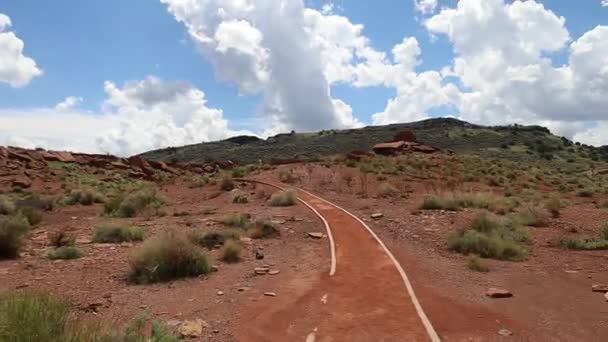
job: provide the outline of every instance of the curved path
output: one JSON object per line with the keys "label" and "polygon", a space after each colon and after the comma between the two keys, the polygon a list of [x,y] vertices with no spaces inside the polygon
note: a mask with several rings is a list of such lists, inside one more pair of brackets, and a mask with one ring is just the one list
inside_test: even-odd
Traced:
{"label": "curved path", "polygon": [[[299,200],[317,214],[326,225],[331,250],[332,260],[329,274],[310,280],[302,286],[300,291],[295,291],[282,298],[273,308],[257,313],[254,326],[246,328],[240,339],[251,341],[304,341],[308,342],[331,341],[441,341],[422,309],[402,268],[382,242],[364,222],[340,207],[301,189],[295,189]],[[252,181],[281,189],[284,187],[265,182]]]}

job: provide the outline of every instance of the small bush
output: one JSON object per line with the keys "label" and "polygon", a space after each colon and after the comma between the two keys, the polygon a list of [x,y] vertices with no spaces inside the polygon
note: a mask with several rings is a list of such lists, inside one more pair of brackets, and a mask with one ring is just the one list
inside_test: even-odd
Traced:
{"label": "small bush", "polygon": [[55,197],[49,196],[43,196],[35,194],[30,194],[27,198],[19,200],[15,203],[16,209],[23,208],[33,208],[37,209],[41,211],[52,211],[55,207],[57,201]]}
{"label": "small bush", "polygon": [[222,178],[222,179],[220,182],[220,190],[225,191],[232,191],[235,187],[234,183],[232,179],[233,178]]}
{"label": "small bush", "polygon": [[467,260],[467,267],[471,270],[484,273],[489,272],[489,268],[482,263],[480,259],[477,255],[470,255],[468,259]]}
{"label": "small bush", "polygon": [[420,209],[427,210],[440,210],[457,211],[459,208],[458,204],[454,200],[450,198],[441,198],[433,195],[429,195],[424,198],[423,203],[420,205]]}
{"label": "small bush", "polygon": [[255,222],[249,233],[250,237],[254,239],[270,238],[275,236],[280,235],[280,231],[270,222],[261,220]]}
{"label": "small bush", "polygon": [[608,240],[581,239],[566,239],[561,241],[561,245],[569,249],[578,250],[604,250],[608,249]]}
{"label": "small bush", "polygon": [[248,197],[244,194],[235,194],[232,199],[232,202],[238,204],[244,204],[248,203]]}
{"label": "small bush", "polygon": [[42,212],[38,209],[31,207],[24,207],[19,210],[20,215],[26,219],[29,223],[31,226],[36,225],[42,221]]}
{"label": "small bush", "polygon": [[103,197],[98,193],[90,189],[77,189],[75,190],[71,190],[65,198],[63,202],[67,205],[74,205],[78,204],[85,205],[91,205],[95,203],[103,203],[104,201]]}
{"label": "small bush", "polygon": [[578,197],[589,198],[593,197],[594,192],[591,190],[582,190],[577,193]]}
{"label": "small bush", "polygon": [[234,214],[224,217],[220,222],[223,224],[227,226],[244,229],[250,228],[249,227],[251,223],[250,221],[251,217],[249,214],[237,213],[238,214]]}
{"label": "small bush", "polygon": [[10,199],[4,196],[0,196],[0,215],[12,215],[15,211],[16,210],[15,205]]}
{"label": "small bush", "polygon": [[282,169],[279,173],[279,180],[284,183],[289,184],[294,184],[301,180],[300,179],[299,177],[293,174],[294,173],[289,171],[283,170]]}
{"label": "small bush", "polygon": [[603,224],[600,229],[600,238],[603,240],[608,240],[608,222],[607,222]]}
{"label": "small bush", "polygon": [[190,179],[189,186],[191,189],[203,187],[209,183],[209,178],[205,176],[195,176]]}
{"label": "small bush", "polygon": [[381,183],[378,190],[379,196],[384,197],[390,197],[394,196],[398,194],[398,190],[396,187],[389,183]]}
{"label": "small bush", "polygon": [[63,246],[49,251],[48,256],[49,260],[55,260],[59,259],[63,260],[76,259],[81,257],[85,254],[81,250],[73,246]]}
{"label": "small bush", "polygon": [[519,223],[526,226],[539,227],[543,227],[547,225],[548,217],[548,213],[543,210],[544,209],[533,207],[526,207],[517,212],[516,217]]}
{"label": "small bush", "polygon": [[268,202],[270,206],[279,206],[281,207],[292,206],[296,204],[296,196],[294,191],[292,190],[289,190],[285,191],[280,191],[273,194]]}
{"label": "small bush", "polygon": [[240,259],[241,250],[241,246],[235,241],[230,239],[226,241],[223,247],[221,254],[222,256],[222,260],[229,263],[238,262]]}
{"label": "small bush", "polygon": [[116,243],[132,241],[141,241],[144,237],[144,233],[143,229],[135,227],[130,227],[114,225],[101,225],[96,227],[92,240],[97,243]]}
{"label": "small bush", "polygon": [[60,230],[53,232],[48,235],[50,245],[56,248],[58,248],[66,246],[73,246],[75,243],[75,238],[67,233],[65,230]]}
{"label": "small bush", "polygon": [[560,200],[557,198],[552,198],[546,202],[545,205],[545,209],[550,213],[553,218],[559,218],[562,205]]}
{"label": "small bush", "polygon": [[30,228],[29,222],[24,218],[20,216],[10,216],[8,217],[0,217],[0,259],[17,257],[19,254],[24,236],[26,235]]}
{"label": "small bush", "polygon": [[118,196],[111,200],[104,208],[104,214],[108,216],[121,217],[133,217],[142,212],[146,211],[151,214],[158,215],[160,207],[165,204],[165,200],[159,195],[157,190],[153,188],[145,188],[132,193],[126,197]]}
{"label": "small bush", "polygon": [[149,283],[162,282],[185,277],[193,277],[209,273],[211,270],[210,264],[206,256],[200,252],[198,248],[193,244],[184,236],[174,232],[166,232],[168,233],[149,239],[140,246],[134,255],[130,263],[130,270],[127,278],[132,282],[140,284],[145,283]]}
{"label": "small bush", "polygon": [[248,172],[247,171],[246,169],[241,167],[237,167],[232,170],[232,177],[235,178],[241,178],[246,176]]}
{"label": "small bush", "polygon": [[485,213],[477,216],[469,226],[451,235],[448,239],[448,249],[467,255],[475,254],[485,258],[493,258],[501,260],[509,260],[518,261],[524,259],[527,253],[521,243],[527,240],[527,234],[512,222],[505,220],[499,221],[492,218]]}

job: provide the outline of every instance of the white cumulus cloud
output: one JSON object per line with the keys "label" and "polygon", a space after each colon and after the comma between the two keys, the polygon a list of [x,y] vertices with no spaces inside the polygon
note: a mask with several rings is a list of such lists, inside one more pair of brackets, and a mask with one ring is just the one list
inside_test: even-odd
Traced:
{"label": "white cumulus cloud", "polygon": [[438,1],[436,0],[414,0],[414,5],[416,10],[424,14],[429,14],[435,12],[436,9],[438,5]]}
{"label": "white cumulus cloud", "polygon": [[7,15],[0,13],[0,82],[5,82],[16,88],[26,86],[34,78],[42,74],[42,70],[38,68],[37,64],[32,58],[28,57],[23,54],[24,42],[9,30],[12,24],[11,20]]}

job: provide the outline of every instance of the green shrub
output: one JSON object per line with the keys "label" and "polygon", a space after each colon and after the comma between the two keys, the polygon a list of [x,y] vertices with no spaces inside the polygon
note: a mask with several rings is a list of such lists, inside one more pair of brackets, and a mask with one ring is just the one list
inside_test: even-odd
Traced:
{"label": "green shrub", "polygon": [[238,262],[240,259],[241,251],[241,247],[238,242],[235,241],[231,239],[226,241],[221,252],[222,260],[229,263]]}
{"label": "green shrub", "polygon": [[204,247],[210,250],[216,247],[216,246],[223,245],[227,239],[236,239],[240,238],[240,232],[236,230],[230,229],[229,230],[219,231],[215,231],[207,232],[203,234],[199,232],[192,232],[187,235],[190,241],[196,244]]}
{"label": "green shrub", "polygon": [[437,196],[431,195],[427,195],[420,206],[420,209],[427,210],[440,210],[457,211],[459,208],[458,204],[451,198],[441,198]]}
{"label": "green shrub", "polygon": [[232,214],[223,218],[220,222],[225,225],[228,226],[237,228],[246,229],[250,226],[251,222],[250,221],[251,216],[249,214],[237,213],[236,214]]}
{"label": "green shrub", "polygon": [[107,203],[104,208],[104,214],[108,216],[121,217],[133,217],[144,211],[156,215],[160,213],[159,209],[165,202],[165,201],[155,188],[146,188],[134,192],[125,197],[117,196]]}
{"label": "green shrub", "polygon": [[70,191],[63,201],[67,205],[74,205],[78,204],[85,205],[91,205],[95,203],[103,203],[104,201],[103,197],[98,193],[93,190],[89,189],[76,189]]}
{"label": "green shrub", "polygon": [[66,246],[73,246],[75,243],[75,239],[72,235],[66,234],[68,233],[64,230],[57,230],[59,231],[52,232],[48,234],[49,242],[50,245],[56,248],[58,248]]}
{"label": "green shrub", "polygon": [[527,253],[521,243],[527,240],[527,235],[525,231],[521,229],[512,222],[505,219],[499,221],[484,213],[477,216],[469,226],[451,235],[448,239],[448,249],[467,255],[475,254],[485,258],[492,258],[502,260],[512,260],[516,261],[524,259]]}
{"label": "green shrub", "polygon": [[55,260],[59,259],[63,260],[76,259],[81,257],[85,254],[81,250],[73,246],[63,246],[49,251],[48,256],[49,260]]}
{"label": "green shrub", "polygon": [[248,173],[246,169],[241,167],[237,167],[232,170],[232,177],[235,178],[242,178],[246,176],[247,174]]}
{"label": "green shrub", "polygon": [[603,250],[608,249],[608,240],[581,239],[565,239],[561,241],[561,245],[569,249],[578,250]]}
{"label": "green shrub", "polygon": [[132,241],[139,241],[143,240],[144,236],[144,232],[142,228],[135,227],[131,227],[115,225],[101,225],[96,227],[92,240],[97,243],[116,243]]}
{"label": "green shrub", "polygon": [[249,232],[249,236],[254,239],[270,238],[275,236],[280,235],[280,231],[270,222],[262,220],[257,220]]}
{"label": "green shrub", "polygon": [[19,208],[19,212],[22,217],[23,217],[28,221],[31,226],[36,225],[42,221],[42,212],[38,209],[31,207],[25,207],[20,209]]}
{"label": "green shrub", "polygon": [[557,198],[550,198],[545,204],[545,209],[550,213],[553,218],[559,218],[562,205],[560,200]]}
{"label": "green shrub", "polygon": [[190,179],[189,188],[193,189],[202,187],[208,184],[209,182],[209,178],[205,176],[195,176]]}
{"label": "green shrub", "polygon": [[480,259],[477,255],[470,255],[467,260],[467,267],[471,270],[485,273],[490,271],[488,267],[484,265],[483,264]]}
{"label": "green shrub", "polygon": [[398,194],[398,190],[396,187],[389,183],[381,183],[379,186],[378,192],[379,196],[384,197],[390,197],[394,196]]}
{"label": "green shrub", "polygon": [[284,183],[289,184],[294,184],[296,183],[301,179],[293,173],[293,171],[282,170],[280,171],[279,172],[279,180]]}
{"label": "green shrub", "polygon": [[548,221],[548,215],[542,208],[532,207],[527,207],[517,211],[516,218],[520,224],[527,226],[538,227],[543,227],[547,225]]}
{"label": "green shrub", "polygon": [[0,259],[18,257],[24,237],[26,235],[30,228],[29,222],[21,216],[10,216],[6,217],[0,217]]}
{"label": "green shrub", "polygon": [[270,206],[279,206],[281,207],[292,206],[296,204],[296,196],[294,191],[292,190],[287,190],[285,191],[280,191],[273,194],[272,195],[268,202]]}
{"label": "green shrub", "polygon": [[130,270],[128,276],[130,281],[138,284],[145,283],[149,283],[162,282],[185,277],[193,277],[209,273],[211,270],[210,264],[206,256],[200,252],[198,248],[193,244],[184,236],[175,232],[168,232],[161,235],[149,239],[142,244],[135,253],[130,263]]}
{"label": "green shrub", "polygon": [[0,196],[0,215],[12,215],[15,211],[16,210],[15,205],[10,199],[4,196]]}
{"label": "green shrub", "polygon": [[607,222],[603,224],[602,225],[600,228],[600,238],[603,240],[608,240],[608,222]]}
{"label": "green shrub", "polygon": [[33,208],[37,209],[41,211],[51,211],[55,208],[57,200],[54,196],[43,196],[36,194],[30,194],[29,196],[16,202],[15,205],[17,209],[24,208]]}
{"label": "green shrub", "polygon": [[244,204],[248,203],[248,197],[244,194],[235,194],[232,199],[232,202],[238,204]]}

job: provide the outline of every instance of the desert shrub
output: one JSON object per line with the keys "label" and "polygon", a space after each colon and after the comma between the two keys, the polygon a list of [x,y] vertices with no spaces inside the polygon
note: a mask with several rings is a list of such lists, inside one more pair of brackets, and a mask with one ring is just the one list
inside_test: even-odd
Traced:
{"label": "desert shrub", "polygon": [[545,209],[550,213],[553,218],[559,218],[562,205],[560,200],[559,199],[554,197],[545,202]]}
{"label": "desert shrub", "polygon": [[269,221],[262,220],[257,220],[249,232],[249,236],[254,239],[270,238],[281,234],[277,227]]}
{"label": "desert shrub", "polygon": [[544,209],[536,207],[528,206],[518,211],[515,216],[519,223],[526,226],[539,227],[543,227],[547,225],[548,217],[548,213]]}
{"label": "desert shrub", "polygon": [[235,194],[232,199],[232,202],[238,204],[244,204],[248,203],[248,198],[245,194],[239,193],[237,194]]}
{"label": "desert shrub", "polygon": [[292,206],[296,204],[296,196],[294,191],[292,190],[288,190],[284,191],[280,191],[273,194],[272,195],[268,202],[270,206],[278,206],[283,207],[288,206]]}
{"label": "desert shrub", "polygon": [[222,219],[221,219],[220,223],[224,224],[224,225],[237,228],[246,229],[250,226],[251,222],[250,221],[251,217],[249,214],[237,213],[236,214],[232,214],[227,216]]}
{"label": "desert shrub", "polygon": [[31,207],[26,207],[19,209],[19,214],[23,217],[28,221],[31,226],[36,225],[42,221],[42,212],[39,210],[35,208]]}
{"label": "desert shrub", "polygon": [[209,178],[205,176],[195,176],[191,178],[188,185],[191,189],[203,187],[209,183]]}
{"label": "desert shrub", "polygon": [[56,248],[48,252],[48,258],[51,260],[56,260],[60,259],[63,260],[76,259],[81,257],[85,254],[78,248],[73,246],[64,246],[62,247]]}
{"label": "desert shrub", "polygon": [[160,208],[165,202],[165,201],[155,188],[145,188],[134,192],[125,197],[121,196],[115,197],[104,206],[104,214],[108,216],[121,217],[133,217],[142,212],[147,212],[151,214],[158,215],[160,212]]}
{"label": "desert shrub", "polygon": [[241,178],[246,176],[247,174],[248,173],[246,169],[242,167],[237,167],[232,170],[232,177],[235,178]]}
{"label": "desert shrub", "polygon": [[511,221],[504,219],[500,220],[490,217],[487,213],[482,213],[476,217],[470,225],[451,235],[448,239],[448,249],[467,255],[475,254],[485,258],[492,258],[502,260],[511,260],[516,261],[524,259],[527,253],[526,249],[522,246],[522,242],[527,241],[527,235],[525,231],[520,228]]}
{"label": "desert shrub", "polygon": [[132,227],[116,225],[100,225],[96,227],[92,240],[97,243],[116,243],[132,241],[141,241],[144,237],[144,233],[143,229],[136,227]]}
{"label": "desert shrub", "polygon": [[211,269],[208,258],[193,244],[185,237],[185,236],[171,231],[149,239],[140,246],[135,253],[130,263],[130,270],[127,278],[132,282],[140,284],[143,283],[149,283],[162,282],[185,277],[193,277],[209,273]]}
{"label": "desert shrub", "polygon": [[284,183],[289,184],[294,184],[296,183],[301,179],[293,173],[294,172],[284,170],[280,170],[282,171],[279,171],[279,180]]}
{"label": "desert shrub", "polygon": [[0,295],[0,341],[23,342],[51,341],[58,342],[178,342],[177,338],[170,333],[164,324],[153,320],[151,333],[144,333],[145,318],[136,320],[123,331],[116,332],[112,329],[103,329],[100,325],[83,322],[77,322],[71,319],[70,304],[66,301],[43,292],[33,291],[11,291]]}
{"label": "desert shrub", "polygon": [[0,215],[10,215],[14,213],[16,209],[15,204],[8,197],[4,196],[0,196]]}
{"label": "desert shrub", "polygon": [[222,250],[221,255],[222,260],[230,263],[237,262],[240,260],[241,248],[241,246],[235,241],[231,239],[226,241],[224,245]]}
{"label": "desert shrub", "polygon": [[234,189],[235,187],[234,183],[232,179],[232,178],[225,177],[221,179],[220,184],[220,190],[225,191],[230,191]]}
{"label": "desert shrub", "polygon": [[103,197],[98,193],[93,190],[89,189],[76,189],[69,192],[64,199],[64,203],[67,205],[74,205],[78,204],[85,205],[91,205],[95,203],[103,203],[104,201]]}
{"label": "desert shrub", "polygon": [[603,224],[602,225],[600,228],[600,238],[604,240],[608,240],[608,222],[607,222]]}
{"label": "desert shrub", "polygon": [[489,268],[483,264],[480,258],[476,255],[470,255],[467,260],[467,267],[471,270],[484,273],[489,272]]}
{"label": "desert shrub", "polygon": [[582,190],[577,193],[578,196],[581,197],[585,198],[589,198],[593,197],[594,192],[592,190],[584,189],[586,190]]}
{"label": "desert shrub", "polygon": [[190,241],[196,244],[204,247],[210,250],[219,245],[223,245],[227,240],[232,239],[236,240],[240,239],[241,234],[242,230],[232,229],[225,229],[225,230],[202,233],[195,231],[187,235]]}
{"label": "desert shrub", "polygon": [[75,238],[64,230],[57,230],[59,231],[55,231],[48,234],[49,242],[50,245],[56,248],[58,248],[66,246],[73,246],[75,243]]}
{"label": "desert shrub", "polygon": [[569,249],[578,250],[603,250],[608,249],[608,240],[583,239],[565,239],[561,241],[561,245]]}
{"label": "desert shrub", "polygon": [[35,194],[31,194],[25,198],[17,201],[15,205],[17,209],[24,208],[33,208],[37,209],[41,211],[51,211],[55,208],[57,201],[56,197],[50,196],[46,196]]}
{"label": "desert shrub", "polygon": [[451,198],[444,198],[432,195],[427,195],[420,206],[420,209],[427,210],[442,210],[455,211],[459,209],[458,204]]}
{"label": "desert shrub", "polygon": [[378,192],[379,196],[384,197],[390,197],[394,196],[398,194],[398,190],[396,187],[389,183],[382,183],[379,185]]}
{"label": "desert shrub", "polygon": [[29,222],[21,216],[9,216],[7,217],[0,217],[0,259],[9,258],[13,258],[19,255],[24,236],[26,235],[30,228]]}

